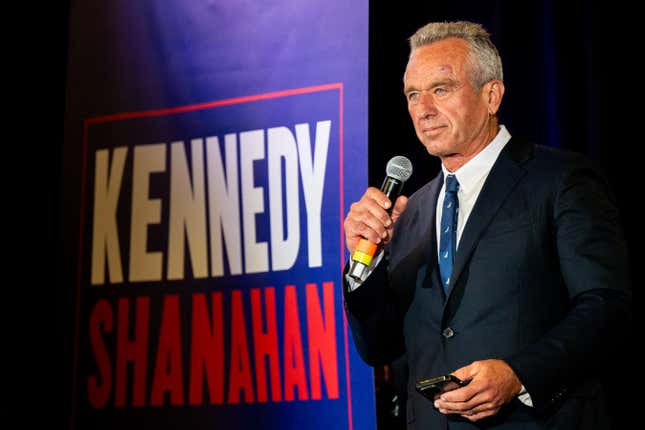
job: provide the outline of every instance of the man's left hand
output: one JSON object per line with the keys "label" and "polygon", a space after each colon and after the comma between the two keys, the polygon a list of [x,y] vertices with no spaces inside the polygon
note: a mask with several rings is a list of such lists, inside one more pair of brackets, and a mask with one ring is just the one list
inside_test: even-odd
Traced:
{"label": "man's left hand", "polygon": [[490,359],[491,360],[476,361],[469,365],[457,370],[452,374],[463,380],[472,379],[468,385],[442,394],[435,399],[435,405],[442,414],[458,414],[472,421],[476,421],[496,414],[502,406],[510,401],[520,393],[522,384],[510,366],[502,360]]}

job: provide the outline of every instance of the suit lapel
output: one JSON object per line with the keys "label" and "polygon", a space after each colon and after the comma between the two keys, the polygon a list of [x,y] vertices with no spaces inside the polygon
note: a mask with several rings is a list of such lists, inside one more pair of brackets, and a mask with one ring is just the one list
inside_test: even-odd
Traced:
{"label": "suit lapel", "polygon": [[519,164],[527,158],[532,146],[512,139],[505,147],[493,166],[478,197],[462,234],[455,258],[449,286],[447,304],[455,293],[455,284],[458,288],[463,288],[463,284],[458,283],[459,278],[467,264],[481,236],[517,183],[527,173]]}
{"label": "suit lapel", "polygon": [[[427,227],[426,234],[419,238],[419,239],[427,244],[424,247],[425,259],[433,268],[437,263],[436,226],[436,208],[439,192],[443,183],[443,173],[441,169],[439,173],[432,182],[429,192],[429,208],[430,222]],[[429,242],[426,238],[430,238]]]}
{"label": "suit lapel", "polygon": [[439,192],[443,183],[443,172],[440,170],[437,176],[430,182],[427,198],[423,198],[425,207],[419,208],[421,214],[426,216],[426,224],[423,228],[423,233],[419,235],[415,249],[421,252],[422,259],[416,274],[416,287],[429,288],[432,284],[430,276],[438,276],[437,264],[436,225],[436,206]]}

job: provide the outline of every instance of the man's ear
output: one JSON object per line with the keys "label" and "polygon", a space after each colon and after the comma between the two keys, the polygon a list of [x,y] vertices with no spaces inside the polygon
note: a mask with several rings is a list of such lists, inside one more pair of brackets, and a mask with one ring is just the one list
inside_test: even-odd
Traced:
{"label": "man's ear", "polygon": [[504,94],[505,88],[503,82],[499,80],[493,80],[488,82],[484,85],[483,92],[488,107],[488,111],[490,115],[495,115],[498,111]]}

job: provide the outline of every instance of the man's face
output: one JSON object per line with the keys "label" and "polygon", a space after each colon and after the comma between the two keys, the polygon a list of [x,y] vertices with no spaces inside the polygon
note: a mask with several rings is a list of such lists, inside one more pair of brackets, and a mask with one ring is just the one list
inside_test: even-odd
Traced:
{"label": "man's face", "polygon": [[443,158],[453,156],[465,156],[483,144],[489,132],[490,117],[487,91],[488,83],[482,89],[474,90],[469,79],[469,67],[467,63],[468,45],[462,39],[450,38],[417,48],[413,52],[409,60],[404,77],[404,90],[408,104],[408,109],[418,137],[430,154]]}

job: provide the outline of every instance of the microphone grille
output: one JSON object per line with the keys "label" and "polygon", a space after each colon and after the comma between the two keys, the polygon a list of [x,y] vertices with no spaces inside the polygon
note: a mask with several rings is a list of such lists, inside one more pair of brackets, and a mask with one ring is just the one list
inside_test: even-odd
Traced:
{"label": "microphone grille", "polygon": [[399,180],[403,182],[407,181],[410,177],[413,171],[412,164],[408,158],[404,156],[395,156],[388,161],[386,168],[386,175]]}

